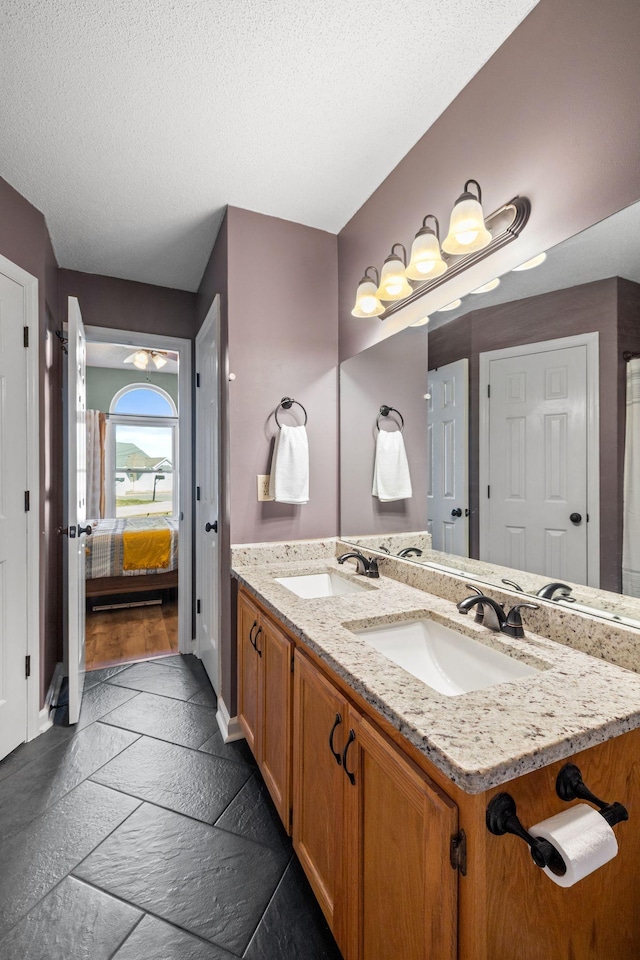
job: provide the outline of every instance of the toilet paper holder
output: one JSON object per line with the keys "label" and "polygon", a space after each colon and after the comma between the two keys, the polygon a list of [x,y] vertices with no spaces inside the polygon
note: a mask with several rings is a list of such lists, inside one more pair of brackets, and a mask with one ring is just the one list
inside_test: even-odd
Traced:
{"label": "toilet paper holder", "polygon": [[509,793],[499,793],[489,802],[486,813],[486,824],[489,831],[493,834],[499,836],[506,834],[512,834],[524,840],[529,846],[531,855],[534,862],[540,868],[546,867],[558,876],[563,876],[566,872],[566,866],[563,859],[552,843],[545,839],[533,837],[524,827],[517,816],[517,810],[515,801]]}
{"label": "toilet paper holder", "polygon": [[556,792],[561,799],[568,802],[577,799],[588,801],[598,807],[598,811],[612,828],[617,823],[630,819],[627,810],[620,802],[607,803],[596,796],[590,791],[583,781],[580,769],[574,764],[568,763],[560,770],[556,782]]}
{"label": "toilet paper holder", "polygon": [[[499,793],[489,802],[486,813],[486,824],[489,831],[496,836],[510,834],[520,837],[528,844],[534,864],[542,868],[546,867],[557,876],[565,876],[566,866],[562,857],[552,843],[542,838],[533,837],[524,827],[518,818],[515,800],[509,793]],[[556,791],[560,799],[569,802],[576,799],[584,800],[594,804],[607,823],[612,827],[618,823],[629,819],[628,811],[620,802],[607,803],[594,795],[584,783],[581,772],[577,766],[569,763],[564,765],[556,778]]]}

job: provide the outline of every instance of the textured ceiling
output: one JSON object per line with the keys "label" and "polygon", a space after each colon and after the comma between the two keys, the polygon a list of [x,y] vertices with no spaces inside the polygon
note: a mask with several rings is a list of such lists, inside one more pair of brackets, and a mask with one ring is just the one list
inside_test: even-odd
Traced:
{"label": "textured ceiling", "polygon": [[0,174],[44,212],[61,267],[196,290],[227,203],[336,232],[342,227],[535,4],[533,0],[325,0],[7,0],[0,1]]}
{"label": "textured ceiling", "polygon": [[547,259],[540,266],[528,271],[509,272],[502,277],[500,286],[488,293],[466,296],[458,309],[445,312],[436,312],[431,315],[428,329],[433,330],[471,311],[570,287],[617,276],[640,283],[640,202],[628,207],[561,243],[547,252]]}

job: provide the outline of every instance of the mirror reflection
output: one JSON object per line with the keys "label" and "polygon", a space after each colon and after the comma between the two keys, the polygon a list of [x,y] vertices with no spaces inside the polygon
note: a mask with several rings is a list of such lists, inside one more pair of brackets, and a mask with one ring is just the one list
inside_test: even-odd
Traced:
{"label": "mirror reflection", "polygon": [[[527,263],[430,318],[428,325],[406,329],[341,364],[341,531],[344,538],[381,537],[379,547],[394,553],[415,546],[410,558],[450,569],[535,594],[542,590],[558,603],[599,607],[613,615],[640,617],[640,568],[640,467],[640,360],[628,357],[640,351],[640,209],[637,203]],[[412,496],[386,501],[372,495],[372,474],[378,470],[376,418],[382,403],[397,408],[405,420],[403,439],[411,481]],[[392,416],[384,429],[399,430]]]}

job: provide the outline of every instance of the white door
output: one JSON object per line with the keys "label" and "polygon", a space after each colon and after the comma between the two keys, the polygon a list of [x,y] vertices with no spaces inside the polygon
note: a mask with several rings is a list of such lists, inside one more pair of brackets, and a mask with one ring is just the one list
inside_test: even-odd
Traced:
{"label": "white door", "polygon": [[[0,272],[0,760],[27,738],[27,686],[26,675],[28,595],[27,590],[27,517],[25,499],[27,485],[27,363],[23,332],[26,322],[24,287]],[[38,510],[38,503],[33,503],[33,509]]]}
{"label": "white door", "polygon": [[219,297],[216,298],[196,338],[196,514],[196,581],[197,597],[196,626],[197,652],[203,663],[216,694],[220,689],[220,568],[218,527],[220,512],[219,471],[220,458],[219,401]]}
{"label": "white door", "polygon": [[489,360],[488,389],[488,462],[487,519],[481,544],[481,558],[491,562],[561,580],[586,584],[588,580],[587,520],[588,514],[587,346],[583,345],[554,349],[552,342],[531,346],[532,352]]}
{"label": "white door", "polygon": [[433,549],[460,556],[468,556],[469,549],[468,470],[468,359],[462,359],[428,372],[428,458],[427,531],[431,533]]}
{"label": "white door", "polygon": [[86,384],[85,380],[86,362],[86,346],[85,333],[78,300],[70,296],[68,303],[68,373],[67,396],[68,462],[68,538],[68,609],[66,663],[69,685],[69,723],[74,725],[79,719],[85,672],[85,614],[86,536],[90,529],[86,527]]}

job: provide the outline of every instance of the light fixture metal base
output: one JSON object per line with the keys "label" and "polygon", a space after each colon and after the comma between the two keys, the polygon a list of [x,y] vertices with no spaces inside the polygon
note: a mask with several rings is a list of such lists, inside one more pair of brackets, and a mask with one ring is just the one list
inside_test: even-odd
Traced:
{"label": "light fixture metal base", "polygon": [[415,302],[431,291],[510,243],[518,237],[528,221],[532,209],[528,197],[518,196],[502,206],[485,218],[485,226],[492,236],[491,242],[483,249],[474,253],[459,256],[443,253],[443,259],[447,264],[448,270],[438,277],[422,282],[410,281],[415,285],[412,293],[404,298],[389,305],[379,317],[381,321],[386,319],[406,306]]}

